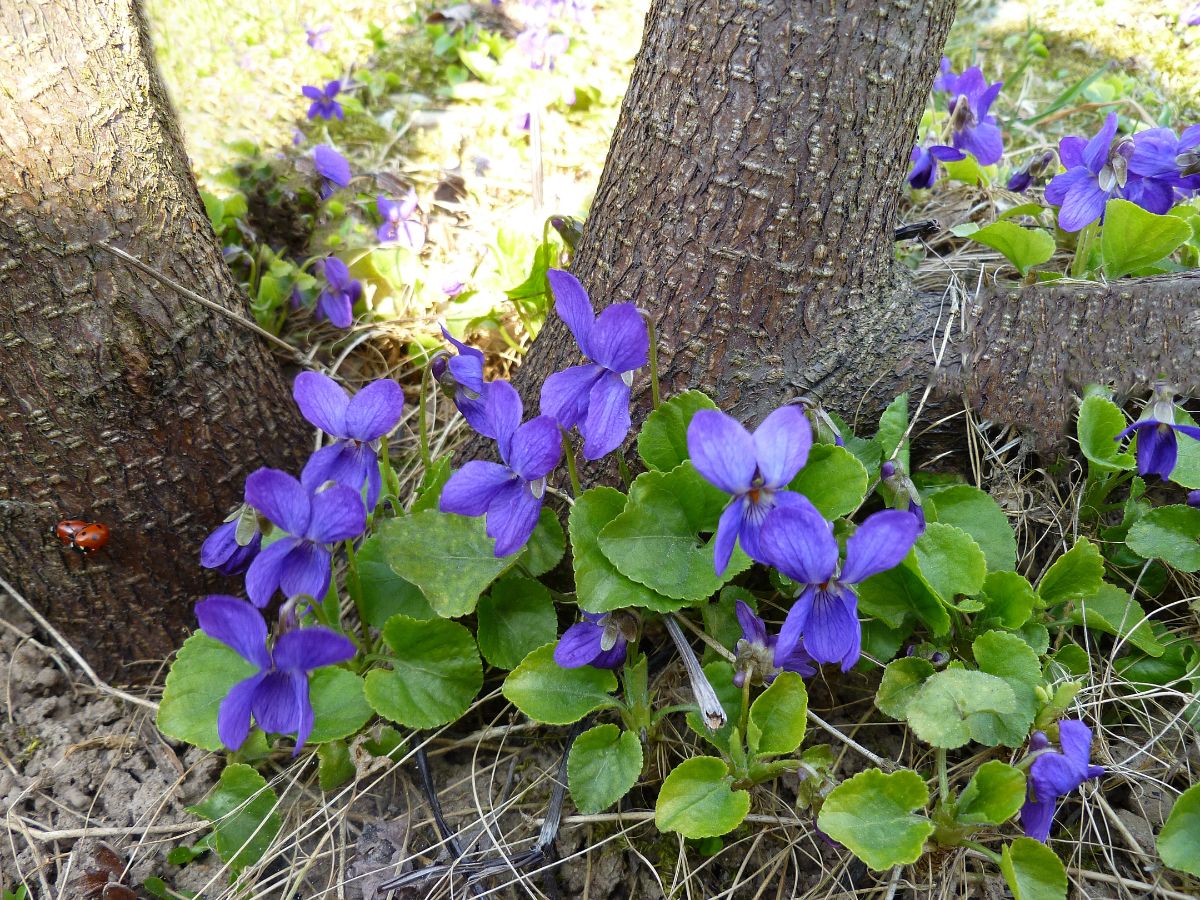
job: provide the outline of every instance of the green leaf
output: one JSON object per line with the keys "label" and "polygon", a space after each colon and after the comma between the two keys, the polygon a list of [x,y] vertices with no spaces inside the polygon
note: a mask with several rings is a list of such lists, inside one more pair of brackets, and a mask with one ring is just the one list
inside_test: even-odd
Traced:
{"label": "green leaf", "polygon": [[[883,412],[876,435],[874,439],[881,447],[882,459],[891,459],[895,454],[908,427],[908,393],[903,393],[895,398]],[[907,454],[902,454],[902,469],[908,470]]]}
{"label": "green leaf", "polygon": [[693,839],[723,835],[733,830],[746,816],[750,807],[750,795],[746,790],[731,790],[732,781],[724,761],[715,757],[701,756],[688,759],[671,771],[661,786],[656,804],[655,822],[660,831],[674,831]]}
{"label": "green leaf", "polygon": [[1101,237],[1101,247],[1107,279],[1114,280],[1167,257],[1192,236],[1191,226],[1184,220],[1172,215],[1156,215],[1127,200],[1114,198],[1107,201]]}
{"label": "green leaf", "polygon": [[717,409],[716,404],[702,392],[691,390],[673,396],[648,416],[640,432],[637,444],[639,455],[648,468],[655,470],[668,471],[690,458],[687,445],[687,429],[694,414],[701,409]]}
{"label": "green leaf", "polygon": [[1026,775],[1020,770],[998,760],[992,760],[982,764],[974,774],[957,801],[955,817],[958,822],[965,825],[998,825],[1008,820],[1019,811],[1026,798]]}
{"label": "green leaf", "polygon": [[[1179,486],[1191,489],[1200,489],[1200,441],[1187,438],[1178,440],[1178,456],[1176,465],[1171,474],[1171,481]],[[1183,409],[1176,407],[1175,412],[1176,423],[1184,425],[1196,425],[1195,420]]]}
{"label": "green leaf", "polygon": [[805,736],[808,695],[803,679],[799,674],[785,671],[780,673],[766,690],[755,699],[750,708],[747,729],[747,739],[750,750],[759,756],[789,754],[799,747]]}
{"label": "green leaf", "polygon": [[338,740],[321,744],[318,750],[318,777],[321,790],[328,793],[349,782],[354,777],[356,770],[347,745],[344,741]]}
{"label": "green leaf", "polygon": [[417,497],[408,513],[413,514],[426,510],[436,510],[442,491],[452,472],[451,456],[443,456],[432,463],[431,467],[424,472],[421,483],[417,491]]}
{"label": "green leaf", "polygon": [[991,720],[991,728],[972,733],[975,740],[990,746],[1001,744],[1012,747],[1024,745],[1038,708],[1036,689],[1042,682],[1041,667],[1037,653],[1018,635],[999,631],[988,631],[975,639],[972,645],[973,654],[981,672],[1003,679],[1012,691],[1014,702],[1012,710],[980,714],[980,720]]}
{"label": "green leaf", "polygon": [[935,521],[959,528],[970,536],[983,550],[988,570],[1011,570],[1016,568],[1016,539],[1007,517],[996,501],[985,492],[969,485],[958,485],[932,494],[925,502],[933,507]]}
{"label": "green leaf", "polygon": [[556,644],[551,642],[531,652],[507,677],[503,686],[503,695],[530,718],[546,724],[557,725],[571,724],[594,710],[618,705],[611,693],[617,689],[617,679],[612,671],[587,666],[565,670],[555,662],[553,655]]}
{"label": "green leaf", "polygon": [[988,567],[984,552],[971,536],[959,528],[938,522],[930,522],[917,540],[914,550],[922,576],[944,601],[952,602],[956,595],[975,595],[982,589]]}
{"label": "green leaf", "polygon": [[951,621],[944,605],[933,589],[918,571],[915,557],[911,554],[900,566],[872,576],[861,583],[858,588],[860,612],[877,618],[894,628],[900,627],[907,615],[914,614],[929,626],[935,635],[943,635],[949,632]]}
{"label": "green leaf", "polygon": [[217,716],[220,704],[235,684],[255,674],[259,670],[232,649],[200,632],[196,632],[183,643],[169,672],[157,716],[157,727],[166,735],[210,751],[225,749],[217,733]]}
{"label": "green leaf", "polygon": [[1200,877],[1200,785],[1192,785],[1175,802],[1165,824],[1157,837],[1157,848],[1164,865]]}
{"label": "green leaf", "polygon": [[358,572],[360,597],[357,604],[368,625],[380,630],[392,615],[403,614],[415,619],[432,619],[437,615],[430,606],[424,595],[417,586],[399,576],[391,567],[383,540],[380,535],[375,534],[364,541],[355,558]]}
{"label": "green leaf", "polygon": [[226,766],[213,790],[200,802],[187,810],[213,823],[216,851],[234,872],[238,872],[261,859],[281,828],[281,818],[275,810],[278,800],[265,779],[248,764],[239,763]]}
{"label": "green leaf", "polygon": [[639,607],[661,612],[676,611],[686,604],[668,598],[623,576],[601,551],[598,539],[600,531],[624,510],[627,498],[620,492],[610,487],[597,487],[582,493],[571,508],[568,525],[571,541],[577,601],[581,609],[597,614],[627,607]]}
{"label": "green leaf", "polygon": [[927,805],[929,797],[926,785],[916,772],[906,769],[885,775],[878,769],[867,769],[837,786],[826,799],[818,817],[818,827],[832,838],[843,844],[871,868],[878,871],[915,862],[921,855],[925,841],[933,831],[934,825],[926,816],[915,813]]}
{"label": "green leaf", "polygon": [[866,470],[860,461],[846,449],[832,444],[816,444],[811,449],[806,463],[789,485],[789,489],[799,492],[808,498],[823,516],[830,519],[845,515],[856,509],[865,497],[868,479]]}
{"label": "green leaf", "polygon": [[969,236],[971,240],[976,241],[999,251],[1024,277],[1032,267],[1048,261],[1054,254],[1056,247],[1055,239],[1045,230],[1024,228],[1012,222],[1006,221],[997,221],[976,231]]}
{"label": "green leaf", "polygon": [[1128,533],[1126,541],[1131,550],[1144,557],[1160,559],[1182,572],[1200,572],[1200,509],[1179,504],[1160,507],[1152,510],[1133,524]]}
{"label": "green leaf", "polygon": [[573,744],[568,757],[568,784],[577,809],[585,815],[598,813],[620,800],[636,783],[642,771],[643,757],[641,743],[635,733],[621,730],[615,724],[602,724],[580,734]]}
{"label": "green leaf", "polygon": [[523,553],[519,558],[519,562],[535,577],[551,571],[564,558],[566,546],[565,536],[557,515],[551,508],[543,507],[539,515],[538,522]]}
{"label": "green leaf", "polygon": [[949,179],[971,185],[990,186],[991,178],[986,168],[981,165],[973,155],[968,154],[963,160],[951,161],[942,163]]}
{"label": "green leaf", "polygon": [[1042,578],[1038,585],[1039,598],[1047,606],[1053,606],[1070,599],[1094,594],[1101,588],[1104,565],[1100,552],[1089,540],[1081,537],[1069,551],[1058,558]]}
{"label": "green leaf", "polygon": [[469,708],[482,685],[482,666],[473,640],[468,630],[460,624],[440,619],[421,621],[398,614],[387,622],[382,633],[385,642],[395,655],[390,660],[391,670],[373,669],[366,677],[366,697],[376,711],[387,719],[414,728],[434,728],[456,720]]}
{"label": "green leaf", "polygon": [[954,749],[974,740],[992,746],[998,742],[995,732],[995,716],[1012,713],[1016,707],[1016,700],[1011,687],[1001,678],[982,672],[959,669],[947,669],[928,678],[908,704],[906,714],[911,728],[920,739],[936,747]]}
{"label": "green leaf", "polygon": [[419,588],[435,612],[446,619],[473,612],[479,596],[493,580],[513,563],[515,556],[500,558],[494,556],[494,542],[486,535],[483,517],[473,518],[427,510],[407,517],[386,520],[375,532],[382,540],[387,560],[396,573]]}
{"label": "green leaf", "polygon": [[730,750],[730,737],[735,726],[740,720],[742,695],[742,691],[733,684],[733,667],[723,659],[711,662],[703,667],[705,674],[726,714],[726,724],[716,732],[711,731],[701,719],[697,710],[691,710],[686,715],[686,722],[693,732],[702,737],[727,754]]}
{"label": "green leaf", "polygon": [[1037,601],[1037,595],[1027,579],[1015,572],[1003,571],[993,571],[988,573],[983,586],[984,618],[993,618],[999,621],[1005,628],[1018,629],[1027,622]]}
{"label": "green leaf", "polygon": [[1080,408],[1077,426],[1078,438],[1082,452],[1089,462],[1103,471],[1131,470],[1135,464],[1133,454],[1121,451],[1120,444],[1114,439],[1127,425],[1124,413],[1110,400],[1095,393],[1085,398]]}
{"label": "green leaf", "polygon": [[933,666],[928,660],[915,656],[894,660],[887,665],[875,698],[875,704],[881,711],[895,719],[900,720],[906,719],[910,705],[924,684],[936,672]]}
{"label": "green leaf", "polygon": [[1149,620],[1140,604],[1125,589],[1106,583],[1094,594],[1080,599],[1071,615],[1072,622],[1115,636],[1122,636],[1149,656],[1158,657],[1163,655],[1165,648],[1156,638]]}
{"label": "green leaf", "polygon": [[374,711],[366,699],[364,691],[365,685],[363,678],[353,672],[338,667],[326,667],[316,671],[310,678],[309,694],[314,714],[314,725],[307,742],[314,744],[340,739],[356,733],[373,715]]}
{"label": "green leaf", "polygon": [[740,549],[736,549],[724,574],[718,577],[713,568],[712,536],[707,542],[700,538],[701,531],[715,531],[716,518],[727,499],[723,493],[707,485],[687,462],[668,473],[648,472],[639,477],[633,486],[625,510],[601,530],[598,542],[604,554],[624,576],[658,593],[681,601],[698,602],[715,593],[725,581],[749,567],[751,561]]}
{"label": "green leaf", "polygon": [[1064,900],[1067,896],[1067,875],[1061,860],[1048,846],[1031,838],[1021,837],[1002,849],[1001,870],[1015,900]]}
{"label": "green leaf", "polygon": [[500,580],[492,588],[491,593],[480,600],[477,610],[477,638],[482,655],[491,665],[505,669],[513,669],[532,651],[555,639],[557,632],[557,615],[548,589],[539,582],[531,579],[511,577]]}

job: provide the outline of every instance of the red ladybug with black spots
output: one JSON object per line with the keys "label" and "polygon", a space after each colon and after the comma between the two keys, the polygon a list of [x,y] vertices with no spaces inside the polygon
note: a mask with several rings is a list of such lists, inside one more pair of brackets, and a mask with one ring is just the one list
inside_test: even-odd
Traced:
{"label": "red ladybug with black spots", "polygon": [[110,531],[107,525],[100,523],[91,523],[81,520],[70,519],[59,521],[55,527],[55,534],[59,540],[73,549],[86,555],[94,553],[106,545],[110,536]]}

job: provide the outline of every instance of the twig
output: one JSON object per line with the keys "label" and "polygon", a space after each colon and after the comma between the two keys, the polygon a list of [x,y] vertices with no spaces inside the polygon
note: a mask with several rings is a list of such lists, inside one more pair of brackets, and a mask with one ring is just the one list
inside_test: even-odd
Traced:
{"label": "twig", "polygon": [[1089,880],[1118,885],[1137,891],[1146,892],[1147,896],[1156,896],[1166,898],[1170,900],[1196,900],[1194,895],[1186,894],[1156,885],[1109,874],[1096,872],[1068,866],[1067,872],[1072,875]]}
{"label": "twig", "polygon": [[[201,823],[181,823],[160,825],[121,827],[87,827],[49,831],[26,827],[25,832],[27,836],[41,842],[47,842],[88,837],[124,837],[157,834],[171,835],[202,831],[205,826]],[[17,817],[23,824],[27,824],[27,820]]]}
{"label": "twig", "polygon": [[25,611],[42,628],[56,641],[75,662],[96,688],[101,691],[157,712],[159,704],[112,687],[102,680],[69,642],[22,596],[4,579],[0,577],[0,585]]}
{"label": "twig", "polygon": [[123,250],[99,240],[95,245],[125,261],[186,297],[233,320],[271,342],[284,349],[293,357],[308,365],[308,360],[294,347],[241,314],[192,291]]}
{"label": "twig", "polygon": [[884,771],[890,771],[894,770],[894,764],[878,756],[822,719],[809,709],[806,716],[815,724],[862,755]]}

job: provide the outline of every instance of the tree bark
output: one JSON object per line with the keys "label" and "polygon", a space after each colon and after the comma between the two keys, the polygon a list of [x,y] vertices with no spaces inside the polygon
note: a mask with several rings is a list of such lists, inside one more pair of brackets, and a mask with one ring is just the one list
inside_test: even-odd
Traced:
{"label": "tree bark", "polygon": [[[1061,446],[1076,392],[1089,381],[1108,381],[1126,390],[1155,366],[1183,385],[1195,385],[1200,338],[1191,278],[985,290],[974,296],[918,292],[894,256],[892,235],[904,174],[943,43],[955,13],[955,0],[843,0],[836,4],[806,0],[655,0],[591,214],[573,268],[598,307],[629,300],[649,311],[658,328],[663,390],[703,389],[733,415],[752,425],[784,400],[807,393],[868,430],[884,406],[901,391],[936,387],[926,421],[961,405],[961,395],[983,415],[1021,427],[1042,448]],[[518,374],[518,387],[529,396],[549,373],[578,361],[578,350],[562,322],[552,317]],[[941,366],[935,365],[944,330],[953,321]],[[641,415],[647,411],[647,390],[637,394]]]}
{"label": "tree bark", "polygon": [[[190,602],[215,583],[198,565],[199,542],[241,498],[243,476],[260,465],[297,463],[307,441],[280,374],[259,338],[233,320],[196,303],[102,248],[106,243],[130,254],[184,287],[244,315],[246,308],[206,217],[149,43],[145,15],[132,0],[39,0],[0,4],[0,81],[8,90],[0,114],[0,406],[6,432],[0,448],[0,570],[105,676],[132,680],[150,676],[194,625]],[[53,526],[63,517],[102,521],[112,529],[109,545],[93,555],[79,556],[53,538]]]}

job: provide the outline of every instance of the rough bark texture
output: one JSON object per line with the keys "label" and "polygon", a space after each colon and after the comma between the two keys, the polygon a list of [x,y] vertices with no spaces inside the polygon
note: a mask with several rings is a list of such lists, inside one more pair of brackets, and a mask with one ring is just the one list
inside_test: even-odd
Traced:
{"label": "rough bark texture", "polygon": [[[894,263],[892,232],[899,185],[945,37],[955,14],[952,0],[812,2],[808,0],[656,0],[574,269],[598,306],[629,300],[649,310],[658,322],[664,390],[697,387],[721,399],[723,408],[749,421],[799,393],[815,394],[852,417],[866,389],[877,382],[879,393],[928,376],[933,356],[930,340],[941,298],[925,298],[910,288]],[[553,369],[576,362],[578,351],[556,319],[536,343],[522,371],[523,385],[536,385]]]}
{"label": "rough bark texture", "polygon": [[[252,333],[148,277],[99,247],[100,241],[121,248],[187,288],[239,311],[245,308],[204,212],[150,47],[144,14],[131,0],[37,0],[0,4],[0,81],[8,94],[0,107],[0,411],[5,427],[0,449],[0,571],[107,676],[134,680],[151,674],[194,624],[190,603],[206,588],[198,562],[199,542],[240,497],[243,475],[265,461],[287,466],[305,442],[276,365]],[[70,551],[51,535],[60,518],[98,519],[112,528],[109,547],[86,558]]]}
{"label": "rough bark texture", "polygon": [[[852,422],[868,426],[896,393],[936,384],[928,422],[939,415],[937,400],[959,409],[963,394],[982,416],[1018,426],[1041,448],[1062,447],[1076,393],[1090,381],[1112,382],[1124,391],[1161,373],[1194,390],[1200,367],[1200,316],[1195,299],[1196,277],[982,290],[958,308],[942,368],[935,372],[934,357],[953,305],[944,294],[918,294],[893,256],[894,217],[916,129],[955,7],[955,0],[845,0],[836,4],[803,0],[656,0],[574,269],[598,306],[633,300],[658,322],[664,390],[699,387],[720,400],[723,408],[750,424],[797,393],[815,395]],[[550,372],[578,361],[578,351],[563,324],[553,317],[519,373],[518,387],[529,397]]]}

